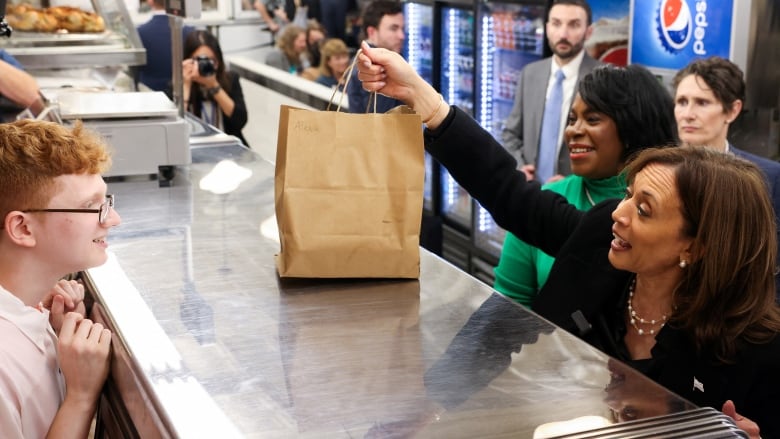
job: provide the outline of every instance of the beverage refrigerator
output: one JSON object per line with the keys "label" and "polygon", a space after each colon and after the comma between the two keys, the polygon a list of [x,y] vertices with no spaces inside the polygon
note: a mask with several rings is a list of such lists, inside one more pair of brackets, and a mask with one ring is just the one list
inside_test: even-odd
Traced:
{"label": "beverage refrigerator", "polygon": [[[436,47],[440,63],[437,72],[437,81],[435,85],[447,102],[457,106],[473,117],[475,107],[474,90],[475,82],[475,37],[476,33],[474,3],[470,2],[451,2],[437,3],[436,14],[440,38]],[[444,257],[465,270],[470,271],[472,216],[473,201],[469,194],[455,182],[446,169],[440,166],[440,175],[441,205],[445,239],[443,251]]]}
{"label": "beverage refrigerator", "polygon": [[[477,43],[476,120],[499,141],[505,120],[511,111],[520,73],[525,65],[542,58],[544,45],[545,0],[518,2],[479,2],[477,12]],[[493,281],[493,269],[499,258],[505,234],[504,230],[497,226],[488,212],[474,201],[473,216],[473,240],[477,254],[472,261],[474,275],[489,283]]]}
{"label": "beverage refrigerator", "polygon": [[434,29],[434,7],[432,2],[419,2],[404,2],[405,33],[406,37],[402,51],[403,56],[421,77],[433,85],[433,65],[434,55],[433,51]]}
{"label": "beverage refrigerator", "polygon": [[473,117],[474,113],[475,41],[475,29],[474,10],[467,3],[465,7],[449,4],[443,4],[439,10],[439,19],[441,23],[441,39],[440,48],[442,61],[439,78],[439,89],[447,102],[460,108]]}
{"label": "beverage refrigerator", "polygon": [[[474,115],[475,40],[474,0],[457,0],[439,1],[417,0],[404,3],[406,35],[403,55],[421,76],[436,88],[450,104],[457,105],[470,114]],[[442,256],[463,270],[469,271],[471,244],[472,198],[451,177],[446,170],[426,154],[426,175],[424,205],[426,214],[434,214],[441,222],[440,228],[443,235]]]}
{"label": "beverage refrigerator", "polygon": [[[432,2],[407,2],[403,4],[405,21],[405,39],[402,54],[419,75],[429,83],[433,85],[433,64],[434,55],[433,51],[434,31],[434,7]],[[425,175],[423,208],[426,215],[438,215],[438,202],[435,188],[438,183],[438,167],[430,155],[425,152]]]}

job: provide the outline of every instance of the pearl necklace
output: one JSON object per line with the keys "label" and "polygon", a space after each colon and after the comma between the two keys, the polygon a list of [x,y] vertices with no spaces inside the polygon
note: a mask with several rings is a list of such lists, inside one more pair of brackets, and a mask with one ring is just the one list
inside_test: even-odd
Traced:
{"label": "pearl necklace", "polygon": [[[647,320],[639,316],[633,308],[632,303],[636,281],[636,278],[634,278],[629,288],[629,296],[627,306],[630,322],[639,335],[654,335],[661,330],[661,329],[665,324],[668,318],[667,314],[663,314],[659,320],[653,319]],[[656,326],[654,325],[660,325],[657,330],[652,328],[646,331],[638,326],[640,324]]]}

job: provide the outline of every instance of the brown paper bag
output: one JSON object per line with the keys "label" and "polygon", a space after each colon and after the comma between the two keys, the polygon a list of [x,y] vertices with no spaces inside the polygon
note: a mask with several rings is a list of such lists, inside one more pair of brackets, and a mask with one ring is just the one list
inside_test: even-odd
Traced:
{"label": "brown paper bag", "polygon": [[352,114],[329,111],[315,111],[281,106],[275,173],[275,205],[281,249],[277,257],[277,269],[281,277],[354,278],[419,278],[419,235],[423,199],[424,161],[421,117],[404,106],[384,114]]}

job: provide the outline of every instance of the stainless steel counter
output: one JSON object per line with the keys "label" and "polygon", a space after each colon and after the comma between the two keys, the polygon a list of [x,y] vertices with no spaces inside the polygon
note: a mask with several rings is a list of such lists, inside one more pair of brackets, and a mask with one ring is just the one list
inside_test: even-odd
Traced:
{"label": "stainless steel counter", "polygon": [[208,147],[193,149],[193,164],[179,170],[169,188],[145,179],[109,183],[123,222],[109,236],[110,262],[86,273],[95,300],[94,315],[110,324],[116,332],[111,380],[107,390],[119,394],[140,437],[314,437],[530,437],[551,431],[549,423],[581,418],[578,428],[614,420],[611,406],[622,419],[683,411],[692,406],[517,305],[492,292],[490,288],[423,249],[420,281],[372,280],[293,280],[277,278],[273,255],[278,251],[273,204],[273,166],[242,147]]}

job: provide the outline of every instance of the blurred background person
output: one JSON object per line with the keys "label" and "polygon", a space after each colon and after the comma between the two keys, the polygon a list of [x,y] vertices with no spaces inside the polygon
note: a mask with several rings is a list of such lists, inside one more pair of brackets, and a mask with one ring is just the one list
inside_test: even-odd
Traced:
{"label": "blurred background person", "polygon": [[13,120],[19,112],[28,107],[37,115],[43,108],[43,103],[40,97],[39,88],[36,80],[24,70],[22,65],[11,55],[3,49],[0,49],[0,122]]}
{"label": "blurred background person", "polygon": [[356,49],[359,47],[361,39],[362,21],[361,13],[365,6],[366,0],[348,0],[348,6],[346,18],[346,24],[344,40],[348,47]]}
{"label": "blurred background person", "polygon": [[[673,101],[666,89],[649,71],[637,64],[624,68],[609,66],[598,67],[581,79],[569,115],[564,135],[573,174],[563,179],[546,184],[543,188],[559,193],[580,210],[584,211],[605,200],[624,197],[626,187],[625,176],[620,174],[630,157],[648,147],[674,145],[677,141],[677,131],[673,113]],[[547,280],[555,258],[507,232],[498,265],[495,269],[494,289],[529,307]]]}
{"label": "blurred background person", "polygon": [[295,5],[293,0],[255,0],[254,7],[258,12],[266,24],[270,32],[275,35],[283,28],[290,24],[295,15]]}
{"label": "blurred background person", "polygon": [[314,81],[318,78],[319,74],[320,54],[320,47],[326,36],[326,32],[323,26],[317,20],[311,19],[306,22],[305,32],[306,36],[306,49],[301,56],[301,76],[306,79]]}
{"label": "blurred background person", "polygon": [[346,27],[347,15],[349,4],[348,0],[319,0],[320,20],[326,30],[328,37],[337,38],[344,40],[346,36]]}
{"label": "blurred background person", "polygon": [[321,48],[321,61],[318,69],[319,75],[316,79],[317,83],[330,87],[340,86],[339,88],[343,87],[344,74],[349,66],[350,56],[350,50],[342,40],[336,38],[332,38],[325,41]]}
{"label": "blurred background person", "polygon": [[[379,47],[400,53],[405,39],[403,7],[400,2],[393,0],[374,0],[365,7],[362,16],[363,32],[368,43],[373,47]],[[369,93],[365,91],[357,77],[359,69],[355,68],[352,73],[351,78],[348,84],[349,109],[351,113],[365,113],[367,109],[373,113],[374,104],[369,109]],[[401,101],[376,94],[376,113],[383,113],[401,104]]]}
{"label": "blurred background person", "polygon": [[273,67],[295,74],[300,74],[303,70],[303,66],[302,59],[305,55],[306,47],[306,34],[304,29],[296,25],[288,25],[281,33],[276,42],[276,46],[266,54],[265,63]]}
{"label": "blurred background person", "polygon": [[[780,220],[777,216],[780,212],[780,163],[740,150],[730,143],[727,138],[729,126],[740,114],[744,103],[746,86],[742,70],[731,61],[720,57],[710,57],[695,60],[679,71],[673,79],[673,87],[675,91],[675,100],[674,112],[677,123],[680,140],[687,145],[696,146],[704,146],[724,152],[728,152],[756,164],[764,173],[778,224],[778,230],[780,234]],[[775,268],[776,273],[777,299],[780,303],[780,276]]]}
{"label": "blurred background person", "polygon": [[[137,27],[138,34],[146,51],[146,64],[138,69],[138,82],[152,90],[165,92],[168,96],[172,97],[172,60],[171,35],[168,16],[166,15],[164,0],[146,0],[152,11],[152,17],[146,22]],[[195,29],[191,26],[184,25],[182,29],[182,41]]]}
{"label": "blurred background person", "polygon": [[241,140],[244,145],[249,146],[241,131],[247,122],[248,114],[238,74],[226,69],[221,48],[215,36],[204,30],[196,30],[188,35],[183,44],[183,97],[185,109],[209,124],[218,128],[227,134],[235,136]]}
{"label": "blurred background person", "polygon": [[313,19],[307,20],[306,31],[306,55],[310,66],[317,68],[320,63],[320,48],[322,43],[329,35],[323,25]]}
{"label": "blurred background person", "polygon": [[[301,6],[306,8],[306,18],[309,20],[315,20],[319,23],[322,23],[322,19],[320,1],[318,0],[300,0],[300,8]],[[325,32],[327,33],[327,29]]]}

